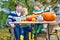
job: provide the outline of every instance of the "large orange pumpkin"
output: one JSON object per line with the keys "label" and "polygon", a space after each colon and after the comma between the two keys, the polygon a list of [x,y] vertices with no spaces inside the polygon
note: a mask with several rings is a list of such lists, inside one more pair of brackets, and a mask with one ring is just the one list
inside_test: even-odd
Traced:
{"label": "large orange pumpkin", "polygon": [[53,21],[57,18],[56,17],[55,13],[51,12],[47,12],[43,13],[44,15],[43,16],[44,20],[49,21]]}

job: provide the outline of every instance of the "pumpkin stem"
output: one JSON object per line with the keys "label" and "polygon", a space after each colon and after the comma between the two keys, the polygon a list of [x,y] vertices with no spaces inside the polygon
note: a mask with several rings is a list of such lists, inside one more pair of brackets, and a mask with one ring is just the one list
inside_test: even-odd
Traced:
{"label": "pumpkin stem", "polygon": [[50,12],[52,12],[52,8],[50,8]]}

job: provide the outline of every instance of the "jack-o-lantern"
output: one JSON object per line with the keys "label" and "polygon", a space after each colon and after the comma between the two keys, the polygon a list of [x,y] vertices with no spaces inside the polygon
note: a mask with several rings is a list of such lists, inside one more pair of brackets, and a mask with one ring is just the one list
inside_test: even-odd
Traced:
{"label": "jack-o-lantern", "polygon": [[43,17],[45,21],[54,21],[56,18],[56,14],[52,12],[44,12],[46,13],[42,13],[44,14]]}

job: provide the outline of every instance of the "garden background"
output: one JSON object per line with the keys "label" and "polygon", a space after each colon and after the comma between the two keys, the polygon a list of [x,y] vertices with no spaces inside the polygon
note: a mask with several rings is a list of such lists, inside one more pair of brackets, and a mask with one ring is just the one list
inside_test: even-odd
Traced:
{"label": "garden background", "polygon": [[[0,0],[0,38],[2,36],[3,39],[4,36],[3,36],[6,32],[6,35],[5,36],[9,36],[8,29],[7,24],[6,26],[6,21],[8,14],[10,11],[14,11],[14,4],[17,2],[22,2],[23,6],[24,7],[28,8],[29,14],[32,14],[33,8],[33,4],[35,1],[39,1],[44,7],[45,5],[45,9],[44,10],[49,7],[52,8],[53,11],[54,9],[54,12],[58,15],[60,15],[60,13],[57,13],[57,12],[59,9],[59,7],[57,7],[59,3],[60,5],[60,0]],[[4,38],[3,40],[5,40]],[[52,7],[50,7],[50,6],[51,6]],[[49,11],[49,10],[48,9],[48,11]]]}

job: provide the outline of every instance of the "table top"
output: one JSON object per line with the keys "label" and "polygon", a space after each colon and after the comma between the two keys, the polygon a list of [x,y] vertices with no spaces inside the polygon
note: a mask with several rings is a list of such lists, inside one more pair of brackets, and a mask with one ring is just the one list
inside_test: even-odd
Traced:
{"label": "table top", "polygon": [[33,22],[29,21],[31,22],[26,21],[24,22],[8,22],[13,24],[14,23],[20,24],[21,23],[56,23],[56,21],[45,21],[37,22]]}

